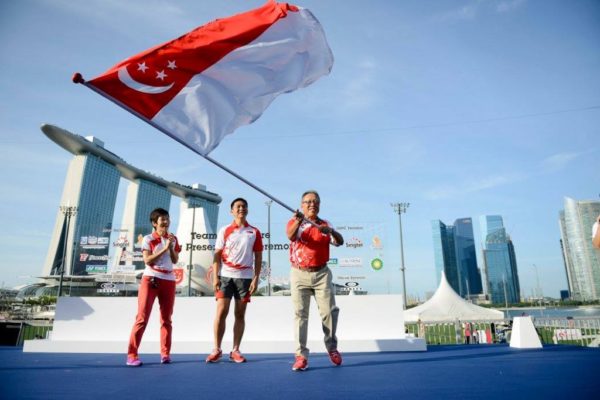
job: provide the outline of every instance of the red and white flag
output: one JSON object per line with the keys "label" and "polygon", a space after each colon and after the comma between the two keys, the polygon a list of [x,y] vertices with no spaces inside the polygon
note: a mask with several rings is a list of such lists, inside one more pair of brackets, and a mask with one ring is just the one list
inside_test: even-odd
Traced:
{"label": "red and white flag", "polygon": [[320,24],[307,9],[271,0],[261,7],[238,15],[213,21],[169,42],[140,53],[116,65],[103,74],[87,82],[86,85],[110,98],[193,150],[205,156],[216,147],[224,137],[240,126],[254,122],[279,94],[305,87],[331,71],[333,57]]}

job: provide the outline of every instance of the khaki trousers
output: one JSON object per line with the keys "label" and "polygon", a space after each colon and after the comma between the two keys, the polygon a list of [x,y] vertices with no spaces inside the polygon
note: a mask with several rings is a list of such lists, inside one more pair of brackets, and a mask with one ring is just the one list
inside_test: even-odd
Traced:
{"label": "khaki trousers", "polygon": [[329,268],[327,267],[315,272],[291,268],[290,279],[291,298],[294,306],[295,316],[295,327],[296,355],[308,358],[309,350],[306,346],[307,344],[308,322],[310,306],[310,299],[313,295],[316,301],[321,318],[325,346],[328,352],[337,350],[337,341],[336,332],[339,310],[335,303],[335,295],[332,283],[332,274]]}

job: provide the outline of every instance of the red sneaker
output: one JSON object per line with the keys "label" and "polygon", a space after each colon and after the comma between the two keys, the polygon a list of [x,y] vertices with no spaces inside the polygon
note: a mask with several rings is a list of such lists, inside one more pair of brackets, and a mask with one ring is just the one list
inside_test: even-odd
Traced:
{"label": "red sneaker", "polygon": [[241,354],[239,350],[235,350],[230,353],[230,358],[229,356],[230,361],[232,361],[236,363],[242,363],[246,362],[246,358]]}
{"label": "red sneaker", "polygon": [[308,367],[308,361],[305,357],[301,356],[296,356],[295,361],[292,368],[293,371],[303,371],[307,369]]}
{"label": "red sneaker", "polygon": [[334,365],[338,366],[342,364],[342,358],[341,354],[336,350],[332,350],[334,351],[329,352],[329,356],[331,361]]}
{"label": "red sneaker", "polygon": [[163,355],[165,356],[161,356],[161,361],[160,359],[161,364],[170,364],[172,361],[169,355]]}
{"label": "red sneaker", "polygon": [[206,359],[206,363],[214,363],[218,362],[221,358],[222,354],[222,350],[220,349],[214,349],[211,354],[208,355]]}

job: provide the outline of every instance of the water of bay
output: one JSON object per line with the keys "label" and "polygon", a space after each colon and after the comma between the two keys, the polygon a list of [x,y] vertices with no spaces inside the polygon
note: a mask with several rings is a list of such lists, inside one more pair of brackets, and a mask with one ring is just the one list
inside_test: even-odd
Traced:
{"label": "water of bay", "polygon": [[[523,315],[523,314],[543,318],[564,318],[568,317],[581,318],[596,318],[600,317],[600,307],[592,306],[594,307],[558,307],[536,308],[518,308],[508,309],[508,315],[510,318]],[[507,312],[503,309],[498,309],[504,312],[506,316]]]}

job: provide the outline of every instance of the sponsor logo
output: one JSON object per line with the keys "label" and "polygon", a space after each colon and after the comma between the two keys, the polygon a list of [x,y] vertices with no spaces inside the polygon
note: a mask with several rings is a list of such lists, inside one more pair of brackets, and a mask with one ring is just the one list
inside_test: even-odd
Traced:
{"label": "sponsor logo", "polygon": [[175,277],[176,284],[180,284],[183,280],[184,274],[184,269],[182,268],[174,268],[173,270]]}
{"label": "sponsor logo", "polygon": [[328,262],[327,261],[328,266],[337,266],[338,264],[338,259],[336,258],[330,258]]}
{"label": "sponsor logo", "polygon": [[119,293],[119,290],[115,284],[111,282],[105,282],[100,285],[100,289],[96,289],[98,293]]}
{"label": "sponsor logo", "polygon": [[342,267],[361,267],[363,266],[362,259],[359,257],[349,257],[347,258],[340,258],[339,261],[339,266]]}
{"label": "sponsor logo", "polygon": [[372,260],[371,261],[371,266],[373,270],[378,271],[382,269],[383,267],[383,262],[380,258],[376,258]]}
{"label": "sponsor logo", "polygon": [[108,269],[108,266],[106,265],[86,265],[86,272],[91,273],[106,273]]}
{"label": "sponsor logo", "polygon": [[380,236],[375,235],[372,239],[372,243],[371,248],[375,250],[379,250],[383,249],[383,246],[380,238],[378,237]]}
{"label": "sponsor logo", "polygon": [[346,247],[353,248],[358,248],[363,247],[363,242],[359,239],[355,237],[353,237],[347,242],[346,243]]}
{"label": "sponsor logo", "polygon": [[80,237],[80,244],[83,245],[87,245],[88,243],[88,238],[87,236],[84,236]]}
{"label": "sponsor logo", "polygon": [[112,271],[115,272],[134,272],[135,270],[135,265],[116,265],[118,266],[113,266]]}
{"label": "sponsor logo", "polygon": [[344,284],[344,287],[340,288],[341,291],[361,291],[362,289],[359,283],[354,281],[349,281]]}
{"label": "sponsor logo", "polygon": [[109,237],[99,237],[97,241],[98,244],[101,245],[108,245],[109,243]]}
{"label": "sponsor logo", "polygon": [[116,289],[117,285],[111,282],[105,282],[100,285],[100,287],[103,289]]}
{"label": "sponsor logo", "polygon": [[107,261],[109,260],[109,256],[107,255],[90,255],[87,258],[88,261]]}
{"label": "sponsor logo", "polygon": [[89,236],[88,239],[88,244],[93,245],[98,244],[98,238],[95,236]]}
{"label": "sponsor logo", "polygon": [[84,262],[88,260],[89,254],[85,253],[80,253],[80,262]]}
{"label": "sponsor logo", "polygon": [[84,249],[88,250],[91,249],[95,249],[99,250],[102,249],[106,249],[107,246],[105,245],[81,245],[81,248]]}
{"label": "sponsor logo", "polygon": [[129,247],[130,243],[126,236],[122,236],[117,239],[117,240],[113,242],[113,247]]}

